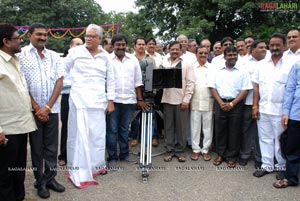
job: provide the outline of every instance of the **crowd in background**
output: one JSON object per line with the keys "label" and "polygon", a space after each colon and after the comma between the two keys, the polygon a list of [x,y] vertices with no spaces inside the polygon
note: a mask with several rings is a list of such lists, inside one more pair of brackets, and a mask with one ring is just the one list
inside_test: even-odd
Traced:
{"label": "crowd in background", "polygon": [[[154,37],[147,39],[140,37],[135,39],[133,51],[128,49],[127,38],[124,34],[116,34],[111,38],[103,38],[103,30],[99,25],[91,24],[87,27],[84,39],[73,38],[62,59],[56,52],[46,48],[47,38],[47,29],[44,24],[35,23],[30,26],[28,32],[29,44],[21,48],[22,40],[13,24],[0,23],[0,97],[0,200],[23,200],[25,196],[24,179],[25,181],[27,137],[29,136],[33,171],[35,179],[34,187],[41,198],[51,197],[49,189],[58,192],[64,192],[66,188],[55,180],[57,165],[68,167],[68,178],[76,188],[85,188],[98,182],[93,178],[110,170],[117,169],[119,161],[136,162],[136,158],[129,155],[129,147],[139,145],[140,127],[139,116],[132,118],[136,109],[148,113],[155,104],[163,113],[163,119],[154,112],[153,119],[152,142],[147,145],[157,146],[163,141],[158,138],[163,137],[166,150],[163,160],[168,163],[175,157],[180,162],[186,162],[186,145],[192,149],[191,160],[197,161],[202,157],[204,161],[212,160],[211,151],[218,155],[212,162],[217,167],[226,161],[228,168],[234,168],[238,165],[245,167],[253,154],[256,169],[252,176],[261,177],[275,171],[277,180],[272,186],[279,188],[299,185],[297,175],[299,170],[300,154],[299,140],[300,136],[300,94],[299,90],[300,76],[300,31],[292,28],[287,34],[277,33],[272,34],[269,41],[264,41],[252,36],[234,40],[230,37],[225,37],[220,41],[216,41],[211,50],[211,42],[207,39],[201,40],[199,46],[197,40],[181,35],[163,47]],[[181,87],[156,90],[148,90],[145,86],[146,70],[181,68]],[[58,159],[59,113],[61,117],[61,144]],[[285,131],[287,137],[283,148],[280,139]],[[16,168],[20,171],[10,171]]]}

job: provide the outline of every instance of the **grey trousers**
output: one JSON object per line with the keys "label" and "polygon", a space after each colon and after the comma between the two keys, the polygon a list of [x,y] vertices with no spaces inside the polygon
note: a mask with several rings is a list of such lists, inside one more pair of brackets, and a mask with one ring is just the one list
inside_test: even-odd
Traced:
{"label": "grey trousers", "polygon": [[[189,110],[182,110],[180,105],[173,105],[165,103],[164,106],[164,119],[165,137],[166,147],[168,152],[177,155],[183,155],[185,147],[186,147],[186,137],[188,132],[189,120]],[[177,143],[175,147],[175,141],[175,139]]]}

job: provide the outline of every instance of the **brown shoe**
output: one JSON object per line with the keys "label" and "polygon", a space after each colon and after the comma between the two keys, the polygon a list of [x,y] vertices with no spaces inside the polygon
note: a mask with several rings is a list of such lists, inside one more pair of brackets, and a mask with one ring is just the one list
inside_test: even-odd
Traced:
{"label": "brown shoe", "polygon": [[192,152],[191,159],[195,161],[199,159],[199,155],[201,154],[194,152]]}
{"label": "brown shoe", "polygon": [[211,155],[208,153],[204,153],[203,156],[204,161],[210,161],[211,159]]}
{"label": "brown shoe", "polygon": [[153,140],[152,138],[152,146],[157,147],[158,145],[158,141],[155,137]]}
{"label": "brown shoe", "polygon": [[236,166],[236,162],[230,161],[229,161],[227,165],[229,168],[235,168]]}
{"label": "brown shoe", "polygon": [[223,160],[221,156],[217,156],[213,162],[214,165],[217,166],[221,165],[223,161]]}
{"label": "brown shoe", "polygon": [[132,147],[134,147],[138,145],[138,141],[135,139],[130,142],[132,143],[130,143]]}

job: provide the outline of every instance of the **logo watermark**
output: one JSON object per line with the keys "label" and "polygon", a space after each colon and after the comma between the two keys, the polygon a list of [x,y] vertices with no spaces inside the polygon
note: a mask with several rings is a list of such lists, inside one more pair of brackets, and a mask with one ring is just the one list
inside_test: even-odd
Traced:
{"label": "logo watermark", "polygon": [[187,172],[194,171],[204,171],[205,168],[201,166],[177,166],[176,168],[175,166],[175,171],[184,171],[182,172],[187,171]]}
{"label": "logo watermark", "polygon": [[158,171],[158,172],[162,171],[166,171],[168,169],[165,167],[156,166],[152,166],[150,167],[145,168],[139,167],[138,168],[137,166],[136,171],[141,171],[145,169],[149,170],[150,171]]}
{"label": "logo watermark", "polygon": [[26,167],[8,167],[8,171],[35,171],[38,169],[35,167],[30,166]]}
{"label": "logo watermark", "polygon": [[56,167],[54,168],[50,167],[50,171],[64,171],[75,170],[79,170],[80,168],[79,167],[65,166],[59,166],[61,167]]}
{"label": "logo watermark", "polygon": [[216,171],[242,171],[246,170],[242,167],[237,166],[237,167],[232,168],[225,166],[227,167],[217,166],[216,169]]}
{"label": "logo watermark", "polygon": [[279,2],[281,3],[275,2],[263,2],[259,3],[260,12],[293,12],[297,12],[299,9],[299,3],[295,2]]}

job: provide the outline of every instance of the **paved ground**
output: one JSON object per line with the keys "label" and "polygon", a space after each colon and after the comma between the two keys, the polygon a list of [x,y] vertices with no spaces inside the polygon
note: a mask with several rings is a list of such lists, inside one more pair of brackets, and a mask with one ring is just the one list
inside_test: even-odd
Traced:
{"label": "paved ground", "polygon": [[[254,165],[251,160],[246,167],[237,166],[235,169],[228,169],[225,163],[216,168],[211,162],[206,162],[201,158],[197,161],[193,161],[189,158],[191,150],[187,149],[187,161],[184,163],[179,163],[175,157],[171,162],[167,163],[163,162],[163,155],[154,157],[152,161],[153,166],[148,183],[144,184],[142,181],[141,172],[137,165],[131,165],[124,162],[119,163],[120,167],[118,171],[111,171],[106,175],[97,177],[98,185],[91,186],[85,189],[76,189],[67,179],[65,169],[60,169],[56,178],[60,182],[66,187],[67,191],[61,194],[51,191],[51,197],[46,200],[75,201],[116,201],[120,200],[125,201],[137,200],[150,201],[167,200],[178,201],[187,200],[185,201],[198,200],[205,201],[216,200],[229,201],[241,200],[245,201],[249,200],[280,201],[284,200],[293,201],[300,201],[300,187],[292,187],[285,189],[276,189],[271,185],[275,180],[275,173],[267,175],[262,178],[256,178],[252,176],[254,170]],[[26,197],[30,200],[43,200],[38,198],[36,191],[33,187],[34,180],[32,171],[28,170],[26,180]],[[160,146],[153,149],[153,153],[158,153],[163,150],[162,139]],[[28,158],[28,166],[31,166],[30,156]],[[138,152],[138,148],[133,148],[133,152]]]}

